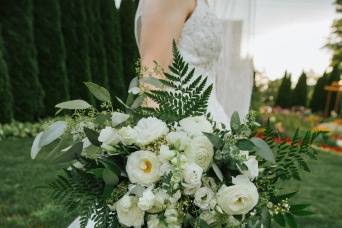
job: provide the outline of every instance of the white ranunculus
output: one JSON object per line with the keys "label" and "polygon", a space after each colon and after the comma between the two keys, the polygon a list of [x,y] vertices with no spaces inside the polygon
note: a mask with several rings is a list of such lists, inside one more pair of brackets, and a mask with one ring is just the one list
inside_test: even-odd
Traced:
{"label": "white ranunculus", "polygon": [[143,193],[142,197],[139,198],[139,200],[138,205],[140,209],[145,211],[151,209],[153,207],[155,199],[155,195],[154,194],[150,188],[147,188]]}
{"label": "white ranunculus", "polygon": [[202,168],[195,163],[190,163],[186,165],[183,172],[184,183],[182,183],[182,184],[184,188],[184,193],[190,195],[194,194],[198,188],[199,189],[201,186],[201,181],[203,170]]}
{"label": "white ranunculus", "polygon": [[194,204],[203,210],[207,210],[214,207],[216,203],[216,201],[214,198],[214,193],[211,189],[206,187],[202,187],[197,190],[194,196],[195,197],[194,202]]}
{"label": "white ranunculus", "polygon": [[181,131],[178,131],[174,132],[170,132],[166,137],[167,142],[174,147],[175,147],[176,150],[183,151],[187,148],[190,143],[191,140],[190,139],[186,133]]}
{"label": "white ranunculus", "polygon": [[191,140],[191,143],[189,147],[185,150],[185,154],[189,162],[193,162],[200,166],[205,172],[209,167],[212,161],[214,153],[214,149],[212,144],[206,136],[197,136]]}
{"label": "white ranunculus", "polygon": [[143,146],[147,145],[153,142],[161,137],[165,135],[169,132],[169,130],[165,122],[154,117],[147,117],[149,118],[144,118],[140,119],[134,129],[136,130],[137,134],[137,144]]}
{"label": "white ranunculus", "polygon": [[113,146],[117,145],[120,141],[120,137],[116,131],[111,127],[107,127],[103,129],[102,129],[99,135],[98,140],[98,141],[102,143],[101,147],[109,151],[113,149]]}
{"label": "white ranunculus", "polygon": [[153,152],[147,151],[136,151],[128,156],[128,158],[126,166],[126,171],[131,182],[131,183],[135,183],[143,185],[149,185],[159,180],[160,176],[160,162],[158,158]]}
{"label": "white ranunculus", "polygon": [[130,196],[128,195],[124,195],[117,203],[116,201],[115,207],[117,214],[119,222],[124,225],[129,227],[133,226],[134,227],[139,227],[143,225],[144,223],[144,211],[139,208],[138,205],[138,201],[137,197]]}
{"label": "white ranunculus", "polygon": [[129,119],[130,116],[126,114],[119,112],[113,112],[111,118],[112,122],[112,126],[115,127]]}
{"label": "white ranunculus", "polygon": [[126,127],[124,127],[118,130],[118,133],[120,137],[121,141],[124,145],[131,145],[135,143],[136,142],[137,134],[135,130],[132,127],[128,126]]}
{"label": "white ranunculus", "polygon": [[168,149],[170,148],[166,145],[161,145],[160,148],[159,157],[161,161],[168,161],[172,159],[176,154],[175,151]]}
{"label": "white ranunculus", "polygon": [[250,179],[254,179],[254,178],[258,177],[259,173],[258,165],[258,161],[257,161],[255,156],[249,156],[248,160],[243,163],[247,166],[248,170],[242,172],[243,174],[248,176]]}
{"label": "white ranunculus", "polygon": [[183,119],[179,122],[182,129],[186,131],[190,136],[197,136],[202,135],[203,132],[207,133],[211,133],[213,132],[213,128],[211,124],[206,118],[205,116],[197,116],[195,117],[188,117]]}
{"label": "white ranunculus", "polygon": [[253,183],[249,181],[248,177],[244,176],[239,176],[233,180],[235,185],[227,187],[225,184],[219,190],[217,194],[217,204],[221,207],[223,211],[229,215],[242,215],[246,214],[256,206],[258,202],[259,195],[257,189]]}

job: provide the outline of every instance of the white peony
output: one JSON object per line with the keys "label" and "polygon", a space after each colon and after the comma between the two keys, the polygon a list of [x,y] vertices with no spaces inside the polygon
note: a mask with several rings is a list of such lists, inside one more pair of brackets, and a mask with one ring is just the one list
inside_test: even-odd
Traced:
{"label": "white peony", "polygon": [[147,145],[153,142],[161,137],[165,135],[169,132],[169,130],[165,122],[154,117],[147,117],[149,118],[144,118],[140,119],[134,129],[136,130],[137,134],[137,144],[143,146]]}
{"label": "white peony", "polygon": [[217,200],[218,204],[226,214],[230,215],[242,215],[246,214],[255,207],[258,202],[259,195],[257,189],[253,183],[249,181],[248,177],[240,175],[233,179],[233,182],[235,185],[227,187],[225,184],[219,190],[217,194]]}
{"label": "white peony", "polygon": [[184,193],[190,195],[194,194],[198,188],[199,189],[201,186],[201,181],[203,170],[202,168],[195,163],[188,163],[185,167],[183,173],[184,183],[182,183],[182,184],[184,188]]}
{"label": "white peony", "polygon": [[128,175],[129,179],[131,183],[135,183],[143,185],[149,185],[159,180],[160,176],[160,162],[157,156],[153,153],[149,151],[136,151],[128,156],[128,158],[126,166],[126,171]]}
{"label": "white peony", "polygon": [[190,143],[191,140],[190,139],[186,133],[181,131],[177,131],[175,132],[170,132],[166,137],[166,141],[167,139],[168,144],[172,145],[176,150],[183,151],[187,148]]}
{"label": "white peony", "polygon": [[213,131],[213,128],[211,124],[206,118],[205,116],[197,116],[195,117],[188,117],[183,119],[179,122],[182,129],[183,129],[191,136],[197,136],[202,135],[203,132],[210,133],[214,132]]}
{"label": "white peony", "polygon": [[112,122],[112,126],[115,127],[129,119],[130,116],[126,114],[119,112],[113,112],[111,118]]}
{"label": "white peony", "polygon": [[244,171],[242,171],[243,174],[248,176],[250,179],[254,179],[254,178],[258,177],[259,173],[258,165],[258,161],[257,161],[255,156],[249,156],[248,160],[243,163],[247,166],[248,170]]}
{"label": "white peony", "polygon": [[142,197],[139,198],[139,200],[138,205],[140,209],[145,211],[151,209],[153,207],[155,199],[155,195],[154,194],[150,188],[147,188],[143,193]]}
{"label": "white peony", "polygon": [[202,187],[197,190],[194,196],[195,197],[194,202],[194,204],[203,210],[207,210],[214,207],[216,203],[216,201],[214,198],[214,193],[211,189],[206,187]]}
{"label": "white peony", "polygon": [[198,136],[194,138],[193,138],[189,147],[185,150],[185,154],[189,162],[193,162],[200,166],[205,172],[209,167],[212,161],[214,153],[214,149],[212,144],[206,136]]}
{"label": "white peony", "polygon": [[111,127],[107,127],[103,129],[102,129],[99,135],[98,140],[98,141],[102,143],[101,147],[109,151],[113,150],[113,146],[117,145],[120,141],[120,137],[116,131]]}
{"label": "white peony", "polygon": [[125,195],[115,204],[115,208],[117,213],[118,219],[120,223],[126,226],[131,227],[131,226],[138,227],[142,226],[144,223],[144,211],[141,210],[138,206],[138,199],[135,197],[127,195]]}
{"label": "white peony", "polygon": [[118,133],[120,137],[121,141],[124,145],[131,145],[135,143],[136,142],[137,134],[135,130],[132,127],[128,126],[126,127],[124,127],[118,130]]}
{"label": "white peony", "polygon": [[168,161],[172,159],[176,154],[175,151],[169,149],[169,147],[165,145],[161,145],[160,148],[159,157],[161,161]]}

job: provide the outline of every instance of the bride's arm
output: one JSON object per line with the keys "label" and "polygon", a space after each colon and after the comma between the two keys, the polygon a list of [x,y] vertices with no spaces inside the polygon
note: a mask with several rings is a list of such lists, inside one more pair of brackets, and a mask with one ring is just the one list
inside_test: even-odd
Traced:
{"label": "bride's arm", "polygon": [[145,0],[142,15],[142,21],[140,39],[140,45],[141,65],[150,69],[154,68],[154,61],[157,61],[163,69],[167,69],[167,66],[172,62],[172,41],[178,39],[182,31],[185,22],[187,18],[191,13],[195,6],[195,0]]}

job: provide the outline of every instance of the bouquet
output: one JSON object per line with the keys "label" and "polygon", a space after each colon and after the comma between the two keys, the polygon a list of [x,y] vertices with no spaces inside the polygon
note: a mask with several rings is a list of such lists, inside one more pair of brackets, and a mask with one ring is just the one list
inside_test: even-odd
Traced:
{"label": "bouquet", "polygon": [[[74,110],[71,118],[53,123],[36,137],[32,146],[31,155],[33,159],[38,158],[65,164],[65,169],[58,173],[56,180],[48,185],[51,197],[71,211],[76,211],[80,216],[81,224],[84,228],[89,220],[93,220],[96,227],[146,227],[150,228],[181,227],[271,227],[273,220],[282,226],[296,227],[295,216],[310,215],[306,204],[297,204],[290,200],[297,192],[287,192],[282,186],[292,179],[300,179],[300,170],[310,171],[305,159],[315,158],[316,152],[310,146],[319,133],[306,132],[302,138],[298,132],[290,142],[276,143],[277,134],[270,126],[266,127],[263,139],[256,137],[256,129],[261,126],[256,122],[253,111],[242,121],[237,113],[232,114],[230,126],[214,122],[206,110],[212,86],[207,84],[205,77],[195,76],[195,69],[189,69],[189,65],[185,62],[174,43],[173,50],[173,63],[163,79],[148,77],[132,80],[130,94],[126,103],[119,100],[123,110],[114,110],[110,93],[104,88],[91,82],[85,83],[91,93],[102,103],[97,108],[82,100],[66,101],[55,106],[61,110]],[[142,82],[151,84],[155,89],[143,91],[137,85]],[[142,105],[145,99],[150,99],[159,104],[154,108]]]}

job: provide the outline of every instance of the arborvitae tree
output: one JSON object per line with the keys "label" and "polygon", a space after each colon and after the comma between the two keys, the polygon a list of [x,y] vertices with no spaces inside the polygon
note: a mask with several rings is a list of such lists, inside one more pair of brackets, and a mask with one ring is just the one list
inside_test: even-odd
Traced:
{"label": "arborvitae tree", "polygon": [[93,82],[105,87],[108,88],[107,63],[106,59],[106,55],[104,45],[103,34],[107,31],[102,31],[101,22],[101,18],[100,9],[101,1],[97,0],[85,0],[87,21],[89,40],[90,65],[91,67],[92,80]]}
{"label": "arborvitae tree", "polygon": [[[337,63],[336,65],[334,65],[332,70],[329,74],[328,83],[328,85],[334,84],[333,83],[338,81],[341,80],[341,72],[340,67]],[[333,110],[335,105],[336,97],[337,94],[332,92],[330,102],[329,112]]]}
{"label": "arborvitae tree", "polygon": [[123,70],[122,54],[120,25],[118,11],[116,8],[113,0],[101,0],[101,6],[102,28],[103,32],[104,44],[106,53],[107,65],[109,88],[113,97],[125,98],[127,91],[125,84]]}
{"label": "arborvitae tree", "polygon": [[134,21],[136,9],[136,1],[130,0],[124,0],[121,2],[120,11],[121,33],[123,42],[122,45],[123,54],[124,74],[127,87],[132,79],[136,76],[136,63],[138,59],[139,54],[134,34]]}
{"label": "arborvitae tree", "polygon": [[2,40],[1,31],[1,27],[0,29],[0,123],[6,123],[11,121],[13,117],[13,109],[12,111],[13,105],[12,101],[13,102],[10,85],[8,72],[7,65],[4,59],[4,45]]}
{"label": "arborvitae tree", "polygon": [[314,90],[310,104],[310,109],[311,107],[312,112],[323,112],[324,110],[326,99],[326,92],[324,89],[324,88],[328,83],[328,74],[325,72],[322,77],[319,78],[315,86]]}
{"label": "arborvitae tree", "polygon": [[84,0],[59,0],[61,9],[62,32],[63,34],[66,51],[66,59],[67,71],[69,82],[70,95],[71,99],[77,99],[81,98],[91,102],[93,102],[93,98],[88,91],[88,90],[83,84],[83,82],[91,81],[90,61],[88,41],[88,30]]}
{"label": "arborvitae tree", "polygon": [[275,104],[277,106],[279,106],[283,108],[290,108],[292,103],[291,101],[292,97],[291,80],[291,75],[286,72],[282,80],[282,82],[279,88],[278,93]]}
{"label": "arborvitae tree", "polygon": [[65,48],[61,28],[61,19],[59,1],[55,0],[48,1],[44,0],[34,0],[34,23],[35,39],[38,56],[39,72],[39,78],[46,95],[44,101],[46,113],[48,115],[54,114],[55,110],[54,106],[58,103],[69,99],[69,89],[67,73],[65,61]]}
{"label": "arborvitae tree", "polygon": [[341,67],[342,59],[342,19],[341,15],[342,11],[342,0],[337,0],[335,1],[336,9],[337,14],[338,12],[338,17],[334,22],[332,26],[332,29],[333,33],[332,33],[328,44],[327,45],[333,52],[332,62],[331,65],[333,66],[340,65]]}
{"label": "arborvitae tree", "polygon": [[300,77],[293,91],[292,98],[292,105],[295,106],[301,106],[306,107],[307,105],[307,89],[308,91],[307,84],[307,77],[305,73],[306,72],[303,72]]}
{"label": "arborvitae tree", "polygon": [[2,24],[2,31],[6,50],[5,57],[8,67],[12,92],[14,99],[14,112],[16,120],[27,121],[32,121],[38,118],[43,109],[43,91],[38,78],[37,54],[35,47],[33,25],[33,15],[32,0],[19,1],[7,0],[2,0],[0,8],[0,20]]}

